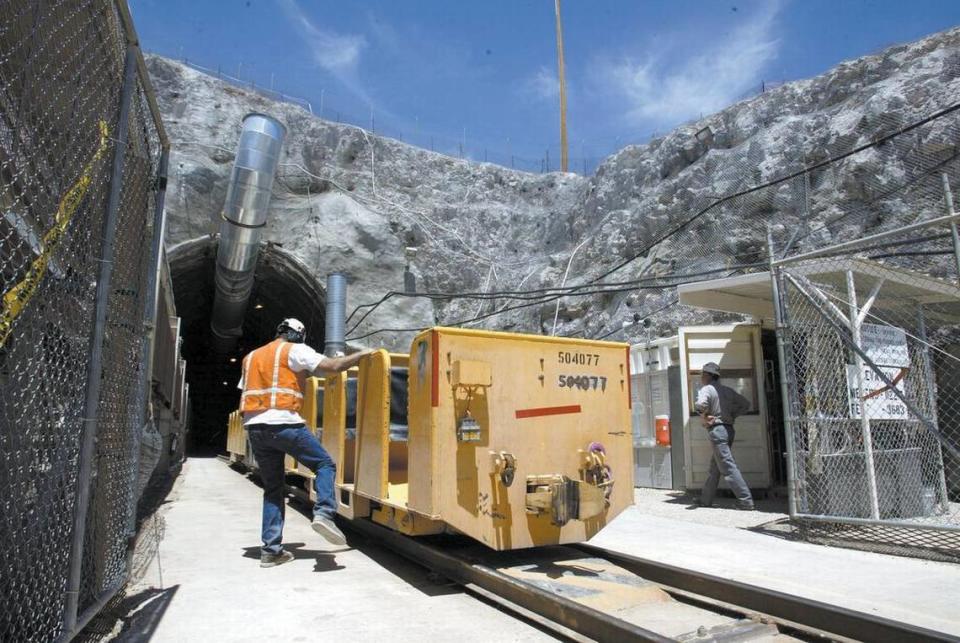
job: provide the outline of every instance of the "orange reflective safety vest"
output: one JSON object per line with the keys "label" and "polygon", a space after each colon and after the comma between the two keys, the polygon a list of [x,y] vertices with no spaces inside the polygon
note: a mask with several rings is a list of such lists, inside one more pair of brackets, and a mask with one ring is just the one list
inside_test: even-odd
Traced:
{"label": "orange reflective safety vest", "polygon": [[301,409],[303,401],[303,391],[305,387],[306,373],[297,373],[289,368],[289,353],[294,344],[278,338],[268,344],[253,351],[246,356],[243,363],[243,390],[241,404],[242,411],[246,413],[274,409],[279,409],[297,412]]}

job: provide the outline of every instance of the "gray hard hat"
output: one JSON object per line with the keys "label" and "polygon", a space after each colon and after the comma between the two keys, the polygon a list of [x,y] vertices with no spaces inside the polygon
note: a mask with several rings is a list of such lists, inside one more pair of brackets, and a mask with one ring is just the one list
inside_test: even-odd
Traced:
{"label": "gray hard hat", "polygon": [[716,376],[720,376],[720,369],[719,365],[713,362],[707,362],[702,368],[702,372],[710,374]]}

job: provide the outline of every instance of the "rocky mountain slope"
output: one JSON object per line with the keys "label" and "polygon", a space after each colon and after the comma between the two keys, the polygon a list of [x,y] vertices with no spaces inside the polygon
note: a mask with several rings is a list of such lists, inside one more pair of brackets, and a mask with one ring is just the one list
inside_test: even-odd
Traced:
{"label": "rocky mountain slope", "polygon": [[[650,274],[752,262],[765,256],[766,222],[775,221],[777,234],[807,221],[864,209],[871,197],[866,186],[895,181],[904,171],[902,155],[880,149],[852,157],[829,172],[811,174],[799,199],[795,180],[718,210],[696,229],[654,244],[663,234],[718,197],[809,166],[946,107],[960,96],[960,28],[843,64],[814,79],[790,83],[685,126],[647,144],[629,146],[608,158],[591,177],[560,173],[532,174],[445,156],[314,117],[299,107],[271,101],[155,55],[147,60],[173,145],[168,192],[168,246],[215,233],[243,116],[250,111],[268,112],[289,128],[265,236],[322,280],[333,269],[350,274],[350,306],[377,300],[388,290],[402,290],[406,247],[418,248],[412,264],[419,290],[454,292],[545,288],[583,283],[638,253],[643,256],[610,277],[622,281]],[[557,333],[596,336],[615,329],[635,311],[645,314],[671,302],[672,291],[637,291],[565,299],[560,306]],[[354,335],[382,328],[420,327],[472,318],[512,303],[508,301],[394,299],[379,308]],[[482,320],[478,326],[550,333],[556,304],[548,302]],[[852,216],[846,224],[825,229],[806,242],[824,243],[860,232],[870,223]],[[659,316],[661,331],[682,322],[708,321],[711,315],[675,306]],[[387,332],[360,342],[399,348],[409,341],[408,333]],[[945,145],[934,127],[918,145]],[[896,217],[901,210],[889,204],[881,216]],[[629,329],[617,338],[635,339],[641,329]]]}

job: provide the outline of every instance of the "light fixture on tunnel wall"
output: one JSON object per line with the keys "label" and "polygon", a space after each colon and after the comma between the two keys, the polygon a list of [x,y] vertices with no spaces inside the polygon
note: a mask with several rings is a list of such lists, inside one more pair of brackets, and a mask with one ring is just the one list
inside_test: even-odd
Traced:
{"label": "light fixture on tunnel wall", "polygon": [[229,359],[230,363],[235,363],[237,362],[237,358],[236,357],[232,357]]}
{"label": "light fixture on tunnel wall", "polygon": [[225,386],[229,386],[229,383],[227,381],[223,381],[222,384]]}
{"label": "light fixture on tunnel wall", "polygon": [[260,303],[256,303],[254,307],[255,310],[260,310],[264,308],[263,304]]}

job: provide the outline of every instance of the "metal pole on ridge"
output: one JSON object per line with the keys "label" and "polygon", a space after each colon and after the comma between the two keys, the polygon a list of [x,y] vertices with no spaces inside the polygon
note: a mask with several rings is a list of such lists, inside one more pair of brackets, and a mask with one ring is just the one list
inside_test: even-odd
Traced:
{"label": "metal pole on ridge", "polygon": [[84,419],[74,513],[74,524],[64,614],[64,635],[70,639],[77,624],[86,521],[90,500],[90,487],[93,468],[94,450],[98,426],[99,402],[103,367],[102,359],[113,265],[118,214],[121,198],[130,109],[136,81],[135,77],[138,47],[128,43],[126,55],[110,183],[110,189],[104,223],[99,274],[97,282],[94,323],[90,344],[90,359],[87,370]]}
{"label": "metal pole on ridge", "polygon": [[566,109],[567,105],[566,96],[565,73],[564,53],[560,4],[560,0],[555,0],[556,35],[557,43],[558,67],[558,85],[560,104],[560,133],[561,137],[560,141],[561,151],[561,172],[568,172],[568,147],[566,121]]}

